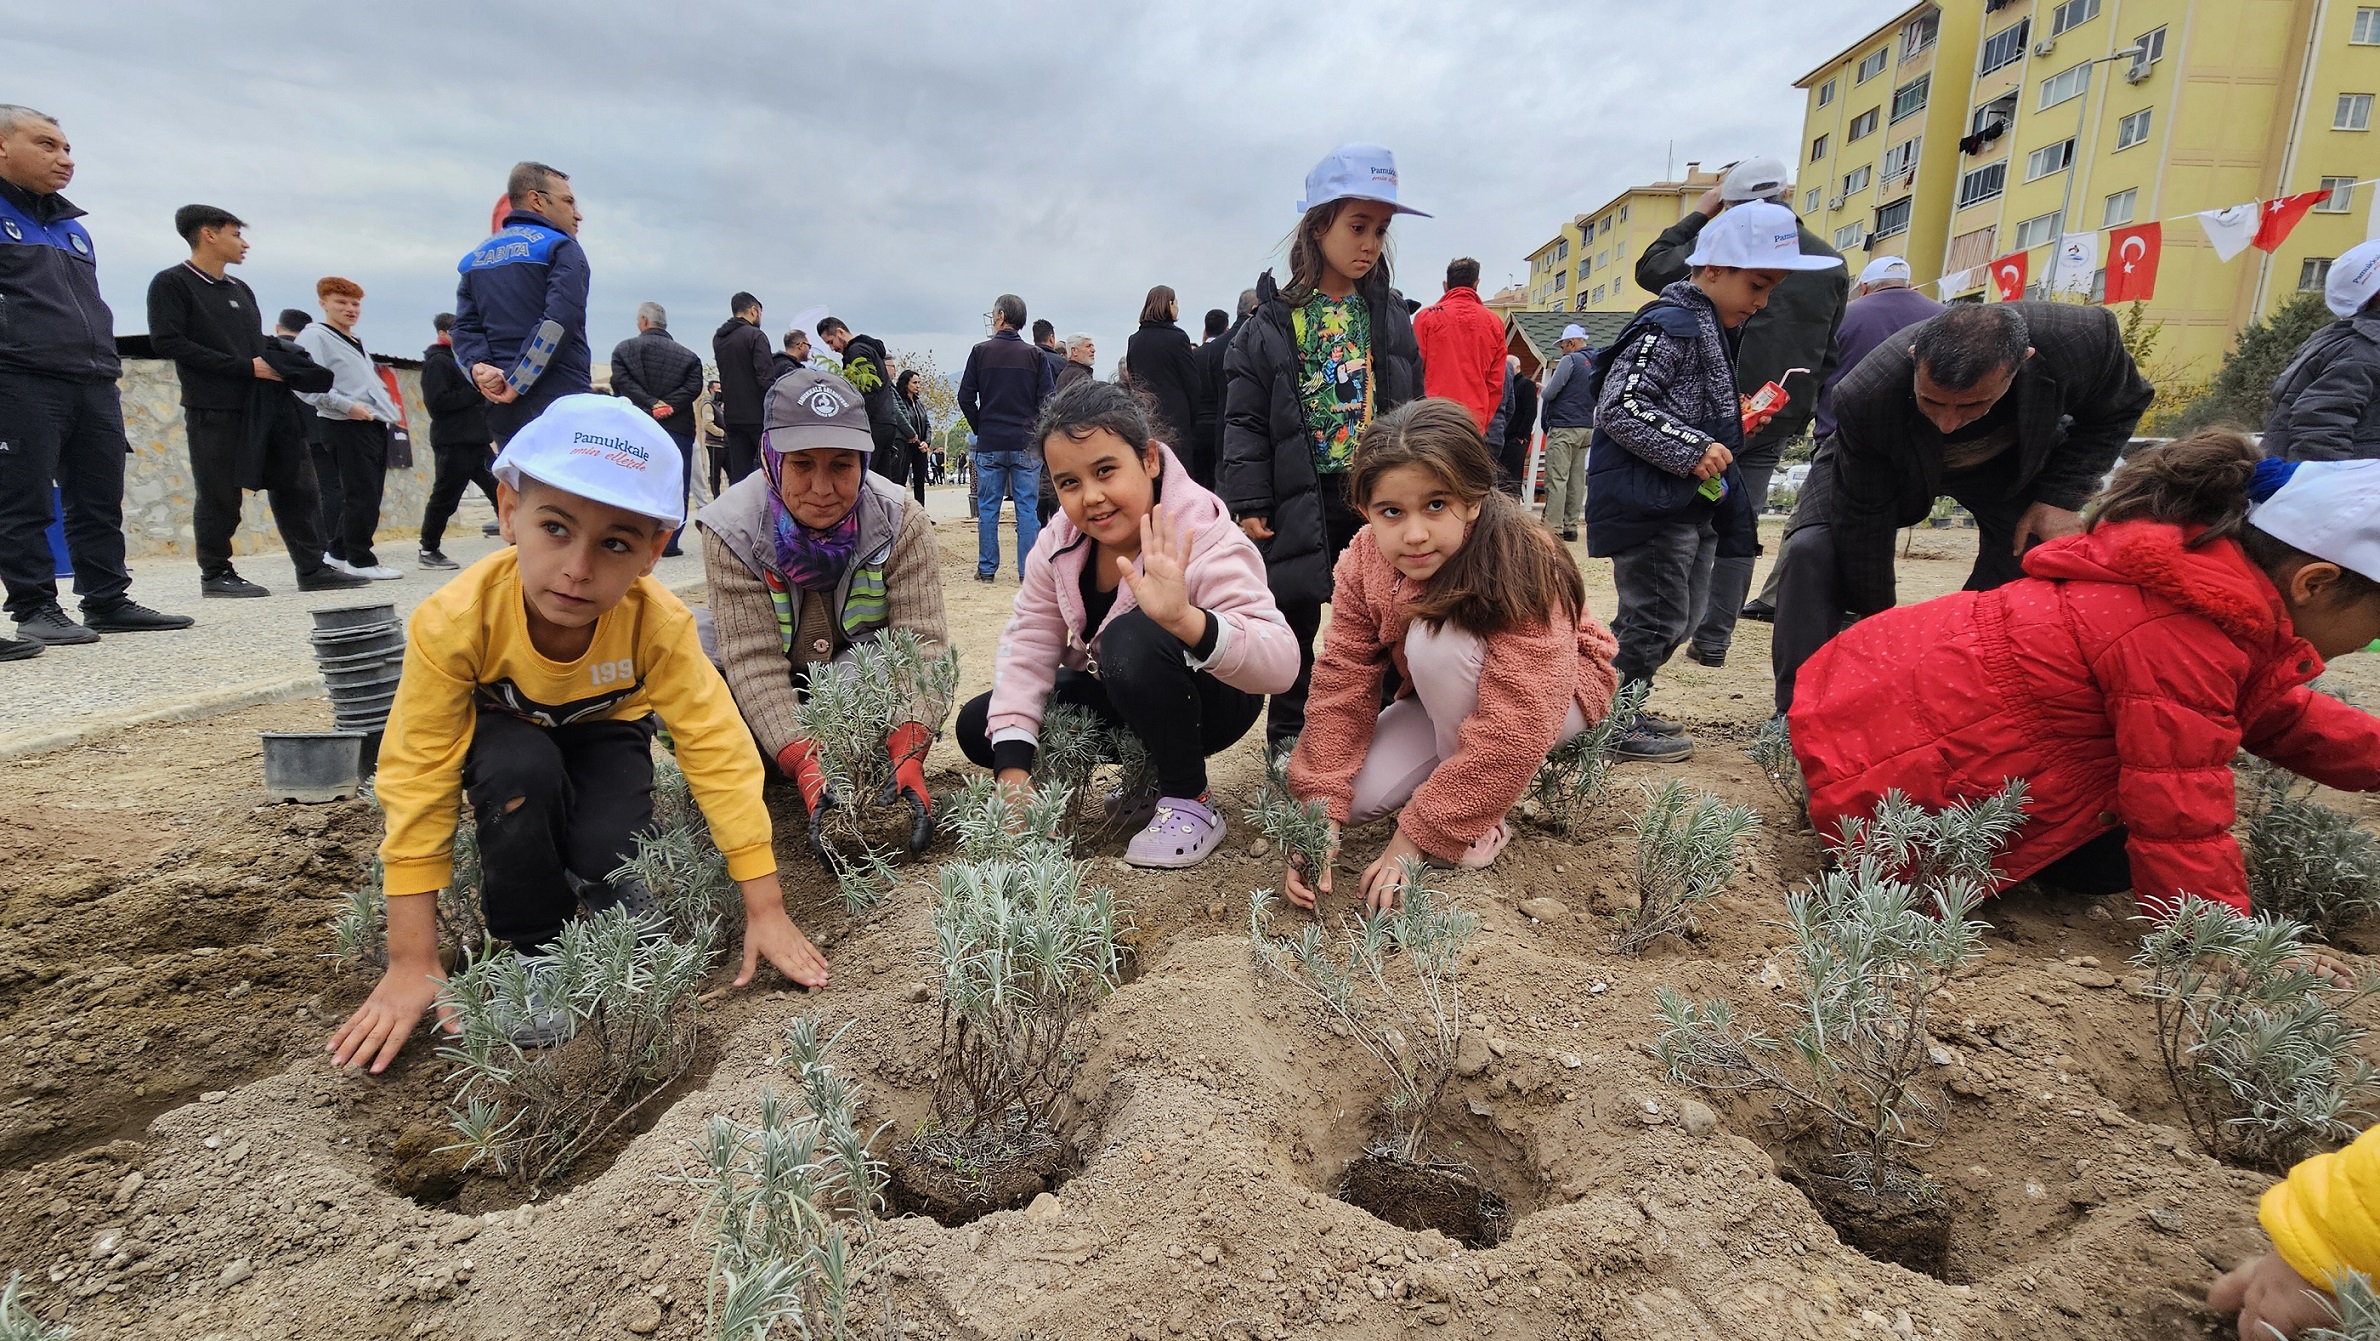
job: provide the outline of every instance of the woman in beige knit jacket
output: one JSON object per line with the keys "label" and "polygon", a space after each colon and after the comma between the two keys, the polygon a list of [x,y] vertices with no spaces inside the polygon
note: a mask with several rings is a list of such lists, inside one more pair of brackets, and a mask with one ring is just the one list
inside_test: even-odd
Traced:
{"label": "woman in beige knit jacket", "polygon": [[[766,395],[759,469],[734,485],[699,513],[716,652],[740,712],[766,754],[797,784],[809,813],[813,849],[829,798],[813,742],[801,734],[795,711],[811,675],[852,665],[851,649],[892,629],[907,629],[938,654],[948,637],[934,538],[925,511],[867,465],[874,445],[864,402],[857,390],[830,373],[804,369],[781,378]],[[912,853],[931,841],[933,820],[921,765],[934,728],[914,720],[896,727],[885,742],[899,792],[913,808]]]}

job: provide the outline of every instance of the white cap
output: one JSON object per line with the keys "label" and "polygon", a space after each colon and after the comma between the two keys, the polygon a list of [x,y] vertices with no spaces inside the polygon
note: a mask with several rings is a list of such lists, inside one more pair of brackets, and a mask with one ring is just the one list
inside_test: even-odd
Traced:
{"label": "white cap", "polygon": [[1800,249],[1798,224],[1792,211],[1783,206],[1761,201],[1750,201],[1727,210],[1702,228],[1687,262],[1689,266],[1713,265],[1752,269],[1815,270],[1831,269],[1844,265],[1841,257],[1803,254]]}
{"label": "white cap", "polygon": [[1366,199],[1391,205],[1397,213],[1432,217],[1422,211],[1397,203],[1398,176],[1392,151],[1378,145],[1350,142],[1333,149],[1306,175],[1305,196],[1296,207],[1301,214],[1314,207],[1343,199]]}
{"label": "white cap", "polygon": [[582,393],[558,398],[513,437],[492,466],[494,476],[518,490],[523,478],[660,521],[673,529],[683,523],[682,458],[674,441],[649,415],[616,396]]}
{"label": "white cap", "polygon": [[2380,240],[2367,241],[2349,249],[2332,262],[2325,287],[2325,304],[2333,314],[2341,318],[2352,317],[2380,294]]}
{"label": "white cap", "polygon": [[1791,182],[1787,166],[1779,159],[1767,156],[1756,156],[1740,161],[1726,172],[1720,186],[1722,200],[1732,203],[1771,199],[1790,190]]}
{"label": "white cap", "polygon": [[1896,281],[1907,283],[1911,278],[1911,269],[1906,259],[1899,256],[1883,256],[1870,261],[1863,269],[1859,277],[1859,283],[1867,285]]}
{"label": "white cap", "polygon": [[2259,530],[2302,551],[2380,582],[2380,459],[2292,462],[2269,459],[2260,462],[2249,490],[2252,498],[2263,493],[2263,500],[2252,503],[2246,518]]}
{"label": "white cap", "polygon": [[1563,341],[1575,339],[1584,340],[1588,338],[1587,333],[1581,325],[1572,322],[1564,327],[1559,338]]}

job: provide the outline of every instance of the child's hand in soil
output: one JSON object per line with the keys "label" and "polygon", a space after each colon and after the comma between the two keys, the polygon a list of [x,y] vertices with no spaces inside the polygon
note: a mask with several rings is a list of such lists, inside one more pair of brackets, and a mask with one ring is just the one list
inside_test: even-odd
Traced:
{"label": "child's hand in soil", "polygon": [[1365,869],[1362,882],[1362,891],[1366,907],[1373,912],[1387,911],[1398,905],[1405,864],[1408,860],[1421,863],[1427,856],[1400,828],[1394,835],[1384,852]]}
{"label": "child's hand in soil", "polygon": [[2352,967],[2333,951],[2323,947],[2308,947],[2294,962],[2294,966],[2324,979],[2331,986],[2345,988],[2353,985],[2356,976]]}
{"label": "child's hand in soil", "polygon": [[764,958],[794,983],[806,988],[822,988],[828,980],[828,969],[822,955],[791,921],[784,908],[781,889],[774,874],[740,882],[746,905],[746,921],[740,971],[732,986],[741,988],[753,981],[759,961]]}
{"label": "child's hand in soil", "polygon": [[[433,954],[426,967],[394,959],[371,994],[326,1041],[325,1048],[332,1053],[335,1066],[367,1066],[372,1074],[384,1071],[406,1043],[423,1016],[435,1001],[445,978]],[[450,1009],[439,1008],[439,1027],[451,1034],[460,1032]]]}
{"label": "child's hand in soil", "polygon": [[1328,894],[1332,888],[1331,869],[1339,850],[1339,827],[1335,822],[1328,825],[1326,853],[1314,886],[1309,887],[1301,877],[1294,861],[1287,864],[1282,887],[1285,894],[1293,904],[1311,910],[1315,905],[1318,894]]}
{"label": "child's hand in soil", "polygon": [[2245,1341],[2271,1341],[2272,1337],[2295,1338],[2303,1329],[2331,1324],[2335,1318],[2328,1295],[2311,1284],[2277,1254],[2266,1254],[2249,1261],[2223,1275],[2208,1289],[2208,1306],[2222,1314],[2238,1313],[2238,1334]]}

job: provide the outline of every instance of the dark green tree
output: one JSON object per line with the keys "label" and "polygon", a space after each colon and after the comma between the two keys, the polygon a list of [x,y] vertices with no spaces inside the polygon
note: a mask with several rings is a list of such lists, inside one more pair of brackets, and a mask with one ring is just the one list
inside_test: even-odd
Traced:
{"label": "dark green tree", "polygon": [[2176,435],[2207,427],[2228,427],[2250,432],[2260,432],[2270,409],[2271,386],[2307,338],[2332,320],[2320,292],[2304,292],[2243,332],[2206,392],[2183,409],[2163,430]]}

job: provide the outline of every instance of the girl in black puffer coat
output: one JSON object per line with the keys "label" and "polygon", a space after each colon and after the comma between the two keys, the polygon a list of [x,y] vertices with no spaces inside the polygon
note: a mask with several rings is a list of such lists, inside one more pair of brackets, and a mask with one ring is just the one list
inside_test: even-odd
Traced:
{"label": "girl in black puffer coat", "polygon": [[1301,732],[1321,610],[1331,594],[1336,559],[1364,522],[1347,498],[1344,481],[1356,438],[1365,425],[1421,394],[1421,361],[1408,309],[1390,279],[1386,232],[1394,205],[1350,196],[1307,209],[1291,242],[1289,285],[1283,290],[1267,270],[1257,283],[1258,306],[1228,350],[1217,491],[1265,556],[1269,588],[1302,647],[1300,675],[1289,693],[1272,696],[1268,709],[1267,746],[1277,746]]}

